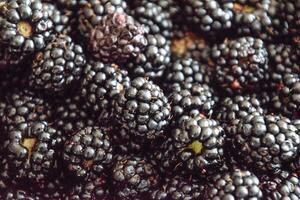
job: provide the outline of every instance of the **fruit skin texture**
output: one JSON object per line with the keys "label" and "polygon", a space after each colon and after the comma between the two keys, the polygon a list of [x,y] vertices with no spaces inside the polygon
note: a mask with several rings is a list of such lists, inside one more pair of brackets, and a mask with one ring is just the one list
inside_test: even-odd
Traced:
{"label": "fruit skin texture", "polygon": [[128,200],[132,199],[136,200],[145,198],[146,199],[150,198],[149,193],[155,189],[158,185],[160,178],[153,165],[143,158],[135,156],[126,155],[124,156],[119,156],[116,158],[116,162],[113,168],[112,177],[112,186],[114,189],[114,195],[116,199],[121,199]]}
{"label": "fruit skin texture", "polygon": [[244,165],[253,167],[254,170],[265,172],[276,173],[281,170],[281,169],[285,163],[289,163],[294,160],[297,155],[298,149],[299,151],[300,139],[297,127],[287,118],[279,116],[254,114],[250,114],[239,122],[233,134],[235,138],[233,140],[233,147],[238,154],[240,154],[240,162]]}
{"label": "fruit skin texture", "polygon": [[153,155],[153,159],[161,170],[165,173],[169,173],[175,171],[180,174],[185,174],[194,175],[200,177],[208,177],[216,174],[223,170],[224,160],[224,150],[225,134],[222,127],[218,123],[217,121],[200,116],[192,116],[186,118],[178,125],[171,130],[171,137],[163,142]]}
{"label": "fruit skin texture", "polygon": [[131,76],[135,77],[142,76],[152,78],[150,79],[155,79],[159,78],[163,75],[164,71],[171,60],[171,56],[170,41],[165,37],[161,34],[149,34],[146,36],[148,43],[143,52],[136,57],[128,61],[125,67],[129,72]]}
{"label": "fruit skin texture", "polygon": [[145,37],[145,32],[144,27],[137,23],[134,18],[124,13],[112,13],[114,14],[109,14],[103,17],[96,27],[91,31],[89,42],[89,48],[93,56],[105,63],[116,63],[121,64],[125,63],[128,59],[132,57],[136,57],[145,47],[147,45],[147,41]]}
{"label": "fruit skin texture", "polygon": [[115,1],[107,0],[89,0],[88,2],[84,3],[82,7],[79,9],[78,14],[78,30],[85,40],[86,39],[90,38],[90,34],[92,29],[98,24],[105,15],[117,12],[123,12],[127,9],[127,5],[126,1],[122,0],[113,0]]}
{"label": "fruit skin texture", "polygon": [[6,46],[7,49],[11,52],[17,52],[23,54],[30,54],[40,50],[45,47],[47,43],[54,28],[53,22],[49,17],[49,13],[44,9],[42,4],[40,1],[22,0],[12,0],[1,4],[0,11],[0,43]]}
{"label": "fruit skin texture", "polygon": [[259,87],[261,82],[268,80],[268,54],[263,41],[259,39],[251,37],[243,37],[233,40],[225,40],[223,44],[215,45],[212,49],[211,54],[212,58],[216,65],[215,73],[215,77],[219,87],[227,91],[236,93],[239,92],[253,90],[258,87]]}
{"label": "fruit skin texture", "polygon": [[29,85],[33,88],[41,91],[45,91],[54,94],[58,94],[64,91],[80,80],[82,73],[82,69],[86,62],[86,61],[83,49],[80,45],[76,45],[69,36],[57,35],[56,38],[49,43],[44,50],[37,53],[34,61],[32,67],[32,73],[29,78]]}
{"label": "fruit skin texture", "polygon": [[56,130],[50,127],[48,123],[44,121],[28,123],[21,123],[17,125],[11,130],[8,133],[7,139],[4,142],[4,147],[6,154],[4,157],[6,159],[8,167],[8,172],[9,176],[15,179],[31,180],[37,182],[42,179],[46,178],[53,174],[57,171],[57,164],[58,148],[61,142],[61,139],[58,134]]}
{"label": "fruit skin texture", "polygon": [[260,179],[262,191],[263,191],[264,199],[268,200],[287,199],[298,199],[300,195],[299,191],[300,189],[300,181],[298,175],[296,174],[285,171],[284,171],[279,174],[274,176],[270,176],[266,175],[261,177]]}
{"label": "fruit skin texture", "polygon": [[169,199],[167,200],[192,199],[198,199],[200,198],[203,191],[203,186],[199,184],[197,179],[188,180],[179,176],[174,176],[176,177],[167,177],[165,183],[161,185],[160,185],[159,189],[153,191],[151,195],[151,199],[155,200],[159,199],[160,200]]}
{"label": "fruit skin texture", "polygon": [[109,137],[107,133],[97,127],[87,127],[76,133],[65,142],[64,147],[63,155],[62,155],[65,165],[69,172],[76,178],[85,179],[85,180],[92,176],[101,175],[106,172],[103,170],[111,165],[112,161],[113,153],[112,145]]}
{"label": "fruit skin texture", "polygon": [[252,173],[253,172],[236,169],[236,170],[222,174],[217,174],[209,184],[207,189],[205,193],[204,199],[208,199],[210,200],[218,198],[223,199],[223,198],[244,200],[249,199],[263,199],[262,191],[259,187],[259,178]]}
{"label": "fruit skin texture", "polygon": [[103,111],[103,109],[108,109],[109,112],[112,108],[112,103],[119,93],[120,93],[124,90],[129,87],[130,83],[130,79],[126,70],[120,69],[118,65],[114,64],[105,64],[99,61],[89,60],[84,70],[84,75],[82,79],[81,95],[86,102],[86,106],[94,111],[99,112]]}
{"label": "fruit skin texture", "polygon": [[118,123],[123,125],[124,128],[134,137],[139,137],[142,139],[147,139],[151,140],[156,138],[164,134],[164,129],[168,126],[170,118],[170,105],[166,97],[160,87],[156,85],[152,82],[142,77],[138,77],[131,81],[130,86],[121,91],[114,102],[114,114]]}

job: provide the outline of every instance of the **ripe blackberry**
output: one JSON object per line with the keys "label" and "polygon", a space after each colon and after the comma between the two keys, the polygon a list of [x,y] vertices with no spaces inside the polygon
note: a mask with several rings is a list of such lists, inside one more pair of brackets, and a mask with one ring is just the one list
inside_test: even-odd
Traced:
{"label": "ripe blackberry", "polygon": [[148,44],[143,52],[139,54],[136,58],[131,59],[126,65],[126,67],[131,74],[131,75],[136,77],[139,76],[143,76],[153,78],[157,78],[162,76],[164,71],[169,63],[171,59],[170,41],[166,39],[163,35],[159,34],[154,35],[150,34],[148,34],[146,38],[147,38]]}
{"label": "ripe blackberry", "polygon": [[240,121],[236,127],[234,134],[234,138],[232,142],[233,147],[241,159],[240,160],[241,163],[246,166],[250,166],[259,171],[265,171],[278,172],[285,163],[289,163],[294,160],[298,153],[300,142],[300,137],[298,134],[298,130],[289,119],[281,116],[265,115],[250,114]]}
{"label": "ripe blackberry", "polygon": [[12,52],[8,49],[7,50],[6,45],[0,44],[0,70],[3,70],[9,68],[19,68],[19,65],[23,64],[26,56],[18,53]]}
{"label": "ripe blackberry", "polygon": [[25,190],[21,189],[8,189],[7,191],[1,192],[0,193],[0,198],[6,200],[39,200],[37,199],[39,198]]}
{"label": "ripe blackberry", "polygon": [[203,187],[200,185],[198,180],[192,178],[191,180],[185,179],[179,176],[174,176],[176,177],[166,178],[166,179],[164,184],[160,185],[159,189],[153,191],[151,195],[151,199],[156,200],[162,200],[166,199],[171,200],[176,200],[183,199],[181,200],[190,199],[200,199],[203,191]]}
{"label": "ripe blackberry", "polygon": [[144,25],[146,33],[153,35],[160,34],[161,34],[169,40],[172,36],[172,31],[173,25],[170,14],[164,9],[158,1],[154,1],[143,0],[139,1],[134,1],[133,4],[132,14],[138,22]]}
{"label": "ripe blackberry", "polygon": [[34,53],[35,51],[43,49],[46,45],[54,28],[54,24],[49,15],[49,14],[40,1],[25,0],[12,0],[2,2],[0,8],[0,43],[6,47],[8,51],[12,53],[29,54]]}
{"label": "ripe blackberry", "polygon": [[106,132],[102,130],[97,127],[87,127],[77,132],[66,141],[64,145],[63,155],[62,156],[67,169],[74,177],[79,178],[85,179],[85,180],[94,175],[101,175],[106,172],[103,170],[108,167],[112,162],[112,158],[113,156],[112,151],[112,146],[110,136]]}
{"label": "ripe blackberry", "polygon": [[5,102],[7,106],[5,107],[3,116],[1,118],[3,128],[8,130],[21,123],[28,123],[38,121],[51,121],[52,115],[52,110],[50,105],[43,99],[39,97],[33,93],[27,90],[22,91],[18,91],[14,92],[6,97],[6,101]]}
{"label": "ripe blackberry", "polygon": [[73,96],[61,101],[55,105],[54,114],[55,121],[54,124],[57,130],[61,131],[64,138],[65,139],[69,137],[73,134],[89,126],[96,126],[97,122],[96,116],[84,105],[84,100],[80,97],[81,96],[77,94]]}
{"label": "ripe blackberry", "polygon": [[282,84],[272,93],[272,97],[271,102],[273,106],[276,110],[281,112],[283,114],[292,118],[297,118],[299,115],[299,103],[300,81],[299,76],[300,75],[291,73],[292,74],[286,74],[284,75]]}
{"label": "ripe blackberry", "polygon": [[289,172],[284,171],[280,173],[281,174],[270,176],[266,176],[268,175],[262,176],[262,177],[260,181],[261,183],[261,191],[262,189],[264,199],[268,200],[287,199],[299,199],[300,197],[300,181],[297,175]]}
{"label": "ripe blackberry", "polygon": [[240,92],[238,91],[252,90],[268,79],[267,75],[268,65],[268,54],[266,49],[262,40],[251,37],[243,37],[235,40],[225,40],[223,44],[215,45],[212,49],[212,58],[215,62],[216,66],[215,73],[216,71],[216,80],[220,87],[225,90],[231,92],[231,91]]}
{"label": "ripe blackberry", "polygon": [[238,34],[245,35],[250,35],[265,38],[270,37],[268,36],[270,35],[266,34],[272,23],[272,19],[268,12],[270,10],[271,2],[270,0],[257,1],[245,0],[238,0],[233,2],[233,7],[234,21],[234,25],[238,33]]}
{"label": "ripe blackberry", "polygon": [[160,87],[154,84],[153,82],[141,77],[138,77],[133,80],[128,88],[124,88],[117,97],[114,103],[114,114],[118,122],[134,137],[139,137],[145,139],[154,139],[163,134],[164,129],[168,126],[170,118],[170,106],[168,102],[166,97]]}
{"label": "ripe blackberry", "polygon": [[124,90],[129,87],[130,81],[126,71],[120,69],[118,65],[114,64],[106,64],[97,61],[89,60],[84,70],[84,76],[82,80],[81,95],[85,100],[87,107],[88,107],[97,112],[103,109],[111,109],[112,103],[116,96]]}
{"label": "ripe blackberry", "polygon": [[190,89],[183,89],[177,92],[177,91],[172,93],[169,98],[169,101],[171,105],[171,112],[173,117],[173,121],[174,121],[178,122],[185,115],[197,115],[201,114],[206,116],[208,117],[212,115],[213,114],[213,110],[218,100],[218,98],[215,94],[213,90],[207,85],[192,84]]}
{"label": "ripe blackberry", "polygon": [[121,64],[125,63],[128,59],[132,57],[136,57],[145,47],[147,45],[147,41],[145,37],[145,32],[144,27],[139,24],[130,16],[123,13],[114,13],[106,15],[101,19],[97,25],[91,32],[89,42],[89,48],[93,56],[105,63],[117,63]]}
{"label": "ripe blackberry", "polygon": [[275,87],[281,87],[284,83],[284,76],[287,74],[299,74],[300,72],[300,66],[298,62],[298,58],[300,57],[300,50],[297,46],[291,45],[289,45],[281,43],[282,44],[272,44],[268,45],[269,62],[270,72],[271,73],[270,77],[272,82],[272,86]]}
{"label": "ripe blackberry", "polygon": [[256,112],[261,114],[265,113],[260,102],[258,98],[253,95],[237,95],[233,97],[225,97],[221,102],[218,108],[218,112],[216,114],[216,119],[223,123],[225,123],[224,126],[233,125],[237,123],[237,122],[250,114]]}
{"label": "ripe blackberry", "polygon": [[22,179],[31,180],[36,182],[49,176],[55,173],[58,169],[57,162],[58,150],[61,140],[55,129],[51,128],[47,122],[43,121],[38,121],[36,122],[28,123],[24,122],[17,125],[12,128],[7,134],[7,138],[4,143],[4,147],[6,154],[4,157],[7,163],[9,177],[16,179]]}
{"label": "ripe blackberry", "polygon": [[216,32],[216,33],[229,30],[232,26],[233,18],[233,13],[232,9],[233,7],[233,3],[229,1],[223,2],[213,0],[197,1],[191,0],[184,1],[183,7],[187,17],[187,21],[192,25],[203,32],[206,33]]}
{"label": "ripe blackberry", "polygon": [[29,78],[29,84],[32,88],[54,94],[60,93],[65,91],[69,88],[81,78],[82,73],[82,69],[85,64],[85,56],[82,47],[73,43],[72,39],[68,36],[58,35],[54,40],[49,43],[43,51],[37,53],[32,65],[32,72]]}
{"label": "ripe blackberry", "polygon": [[67,192],[67,196],[66,194],[68,200],[99,200],[97,199],[105,200],[109,200],[112,194],[110,194],[108,189],[107,188],[107,178],[103,176],[98,177],[92,178],[86,181],[74,184],[76,186],[72,186],[71,190]]}
{"label": "ripe blackberry", "polygon": [[125,200],[134,199],[140,199],[144,198],[146,199],[150,199],[150,192],[154,190],[158,186],[160,178],[153,165],[143,158],[140,157],[127,155],[128,156],[119,156],[116,158],[116,162],[113,168],[112,175],[112,186],[114,190],[113,193],[116,199],[121,199]]}
{"label": "ripe blackberry", "polygon": [[88,2],[83,4],[82,8],[79,9],[78,14],[78,21],[79,19],[78,29],[81,35],[86,39],[90,37],[91,30],[96,26],[98,25],[98,24],[105,15],[117,12],[124,12],[126,8],[127,10],[127,5],[126,1],[122,0],[89,0]]}
{"label": "ripe blackberry", "polygon": [[260,183],[259,178],[249,171],[245,171],[236,169],[236,170],[222,174],[218,174],[214,176],[212,181],[209,183],[205,193],[204,199],[238,199],[242,200],[247,199],[262,199],[263,195],[259,185]]}
{"label": "ripe blackberry", "polygon": [[[47,11],[49,15],[49,17],[52,21],[54,26],[54,33],[57,34],[61,34],[66,35],[71,33],[71,18],[73,14],[71,10],[61,9],[59,9],[54,5],[50,3],[43,3],[43,9]],[[51,2],[50,0],[49,2]]]}
{"label": "ripe blackberry", "polygon": [[189,87],[189,85],[198,84],[209,84],[211,83],[212,71],[208,66],[202,64],[196,60],[192,58],[188,58],[178,59],[173,57],[173,59],[168,66],[164,73],[164,77],[165,77],[164,83],[166,90],[171,92],[174,91],[179,91],[183,88]]}
{"label": "ripe blackberry", "polygon": [[202,177],[207,177],[221,171],[224,163],[224,153],[223,149],[225,136],[223,129],[218,123],[217,121],[211,119],[207,119],[201,116],[193,116],[185,119],[177,126],[172,129],[171,134],[171,139],[164,141],[159,150],[154,153],[154,157],[157,161],[157,165],[166,173],[176,170],[177,172],[185,174],[186,173]]}

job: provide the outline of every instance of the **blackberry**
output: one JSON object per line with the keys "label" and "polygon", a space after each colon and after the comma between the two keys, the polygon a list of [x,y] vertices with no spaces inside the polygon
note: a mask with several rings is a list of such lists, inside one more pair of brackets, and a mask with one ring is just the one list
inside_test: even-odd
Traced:
{"label": "blackberry", "polygon": [[116,158],[116,162],[113,168],[112,177],[112,185],[114,189],[114,195],[116,199],[122,199],[126,200],[133,199],[140,199],[144,198],[146,199],[150,199],[150,192],[154,190],[158,186],[160,178],[152,164],[151,165],[148,161],[141,157],[133,156],[127,155],[129,156],[119,156]]}
{"label": "blackberry", "polygon": [[284,83],[284,76],[287,74],[299,74],[300,70],[300,66],[298,63],[298,59],[300,56],[300,49],[293,45],[289,45],[281,43],[282,44],[272,44],[268,45],[269,62],[270,72],[271,73],[270,77],[272,82],[272,86],[276,88],[281,87]]}
{"label": "blackberry", "polygon": [[1,191],[0,196],[0,198],[6,200],[39,200],[37,199],[39,198],[25,190],[21,189],[10,189],[2,193]]}
{"label": "blackberry", "polygon": [[54,24],[49,15],[46,9],[43,8],[43,4],[39,1],[25,0],[13,0],[9,1],[5,1],[1,4],[0,11],[0,43],[6,47],[9,52],[14,53],[18,52],[22,55],[27,54],[31,54],[35,52],[44,48],[48,42],[51,34],[54,30]]}
{"label": "blackberry", "polygon": [[268,79],[267,73],[268,67],[268,54],[263,41],[259,39],[251,37],[243,37],[235,40],[225,40],[223,44],[215,45],[212,49],[212,58],[215,62],[216,66],[215,73],[216,71],[216,80],[220,87],[225,90],[230,92],[232,91],[236,92],[248,90],[252,90],[258,87],[262,83]]}
{"label": "blackberry", "polygon": [[84,76],[82,80],[81,95],[85,100],[87,107],[88,107],[97,112],[103,109],[111,109],[112,105],[112,101],[116,98],[117,94],[121,93],[123,89],[124,90],[129,87],[130,81],[126,71],[120,69],[118,65],[114,64],[105,64],[101,62],[90,60],[87,64],[84,70]]}
{"label": "blackberry", "polygon": [[267,33],[272,23],[272,19],[268,12],[270,9],[271,5],[271,1],[269,0],[258,1],[244,0],[236,0],[238,1],[234,1],[233,8],[234,20],[234,24],[238,34],[245,35],[250,35],[260,37],[264,39],[269,37]]}
{"label": "blackberry", "polygon": [[166,199],[170,200],[189,199],[200,199],[203,191],[203,186],[202,186],[198,183],[199,181],[195,179],[189,180],[187,180],[179,176],[175,176],[175,177],[166,178],[166,179],[165,183],[160,186],[159,189],[153,191],[151,195],[151,199],[160,200]]}
{"label": "blackberry", "polygon": [[289,163],[294,160],[297,155],[299,150],[300,140],[297,127],[287,118],[279,116],[250,114],[243,118],[237,125],[234,133],[233,146],[234,150],[237,150],[242,164],[253,167],[255,170],[262,171],[268,171],[276,173],[280,170],[285,163]]}
{"label": "blackberry", "polygon": [[233,3],[230,1],[222,2],[214,0],[197,1],[189,0],[185,0],[183,5],[184,11],[187,17],[187,21],[195,27],[205,33],[209,33],[213,32],[217,33],[226,31],[232,28],[233,18],[234,17],[232,9],[233,9]]}
{"label": "blackberry", "polygon": [[81,78],[82,73],[82,69],[85,64],[85,56],[82,47],[73,43],[72,39],[68,36],[58,35],[54,40],[49,43],[43,51],[37,53],[32,65],[32,72],[29,78],[29,85],[33,88],[39,90],[45,91],[50,93],[55,94],[62,92],[69,88],[76,82]]}
{"label": "blackberry", "polygon": [[117,12],[124,12],[126,8],[127,10],[127,5],[125,1],[123,0],[89,0],[88,2],[83,4],[82,8],[79,9],[78,14],[78,21],[79,19],[78,29],[81,35],[86,39],[90,37],[91,30],[96,26],[98,25],[98,24],[105,15]]}
{"label": "blackberry", "polygon": [[6,45],[4,45],[0,44],[0,70],[3,70],[9,68],[20,68],[19,64],[23,64],[26,56],[18,53],[12,52],[8,49],[7,50]]}
{"label": "blackberry", "polygon": [[168,102],[166,97],[160,87],[154,84],[153,82],[141,77],[138,77],[133,80],[128,88],[124,88],[118,96],[114,102],[114,114],[118,122],[134,137],[139,137],[143,139],[154,139],[163,134],[164,129],[168,126],[170,118],[170,106]]}
{"label": "blackberry", "polygon": [[97,122],[97,118],[94,115],[84,104],[84,100],[77,93],[73,96],[65,99],[66,100],[61,101],[55,105],[54,114],[55,121],[54,124],[57,130],[61,131],[64,138],[65,139],[69,137],[73,134],[89,126],[96,126]]}
{"label": "blackberry", "polygon": [[169,40],[172,36],[172,31],[173,25],[170,14],[164,9],[163,8],[159,2],[160,1],[154,1],[142,0],[140,1],[134,1],[133,5],[132,14],[135,18],[138,21],[145,26],[146,33],[153,35],[160,34],[161,34]]}
{"label": "blackberry", "polygon": [[263,193],[264,199],[268,200],[287,199],[299,199],[300,197],[300,181],[297,175],[289,172],[284,171],[280,173],[280,174],[272,176],[268,176],[266,175],[261,177],[261,188]]}
{"label": "blackberry", "polygon": [[164,75],[165,79],[164,81],[165,87],[167,91],[180,91],[182,87],[183,88],[188,87],[188,85],[197,84],[211,84],[212,70],[209,66],[203,65],[199,62],[196,60],[192,58],[188,58],[178,59],[173,57],[173,59],[165,71]]}
{"label": "blackberry", "polygon": [[249,171],[242,170],[236,169],[236,170],[222,174],[218,174],[214,176],[212,181],[209,183],[205,193],[205,199],[237,199],[241,200],[250,199],[263,199],[263,195],[259,185],[260,183],[259,178]]}
{"label": "blackberry", "polygon": [[47,122],[43,121],[38,121],[36,122],[28,123],[24,122],[17,125],[8,132],[7,138],[4,143],[4,147],[6,154],[4,157],[7,161],[9,178],[10,177],[17,179],[22,179],[31,180],[36,182],[55,173],[58,169],[57,162],[58,150],[61,140],[55,129],[51,128]]}
{"label": "blackberry", "polygon": [[293,73],[289,74],[285,74],[283,78],[283,83],[272,93],[272,97],[271,102],[274,108],[278,111],[279,111],[283,114],[292,118],[297,118],[299,115],[299,90],[300,84],[299,79],[300,81],[298,74],[294,74]]}
{"label": "blackberry", "polygon": [[50,3],[43,3],[43,9],[44,9],[48,12],[49,16],[49,17],[52,21],[54,26],[54,33],[57,34],[61,34],[65,35],[70,34],[72,30],[70,29],[72,28],[70,24],[71,24],[71,18],[73,14],[71,10],[64,9],[62,10],[59,9],[54,5]]}
{"label": "blackberry", "polygon": [[139,54],[136,58],[131,59],[126,65],[126,67],[131,74],[131,75],[136,77],[141,76],[149,77],[153,79],[160,77],[164,74],[163,73],[171,59],[170,41],[166,39],[163,35],[159,34],[154,35],[150,34],[148,34],[146,38],[148,42],[148,44],[143,52]]}
{"label": "blackberry", "polygon": [[3,128],[7,130],[12,128],[21,123],[28,123],[38,121],[52,121],[52,110],[50,105],[43,99],[39,97],[30,91],[25,90],[23,91],[18,91],[14,92],[6,97],[6,101],[5,102],[7,106],[5,107],[3,116],[1,118]]}
{"label": "blackberry", "polygon": [[213,90],[207,85],[204,85],[192,84],[190,89],[183,89],[177,92],[177,91],[172,93],[169,98],[169,102],[171,103],[171,112],[173,117],[173,121],[178,121],[186,115],[196,115],[201,114],[207,116],[207,117],[212,115],[213,114],[213,110],[218,100],[218,98],[215,94]]}
{"label": "blackberry", "polygon": [[104,200],[109,200],[112,194],[110,194],[108,189],[107,188],[107,181],[105,176],[102,176],[98,177],[94,177],[89,180],[75,184],[75,186],[72,186],[71,190],[68,192],[67,197],[68,200],[95,200],[99,199]]}
{"label": "blackberry", "polygon": [[147,41],[145,37],[145,31],[143,27],[139,24],[130,16],[123,13],[114,13],[106,15],[101,19],[96,27],[91,31],[89,44],[89,48],[94,57],[95,57],[106,63],[117,63],[121,64],[126,62],[130,57],[135,57],[144,49],[147,44]]}
{"label": "blackberry", "polygon": [[216,118],[226,126],[235,124],[240,120],[252,113],[256,112],[261,114],[265,113],[260,102],[258,98],[253,95],[237,95],[233,97],[225,97],[221,102],[217,113],[216,114]]}
{"label": "blackberry", "polygon": [[223,170],[224,158],[225,160],[223,148],[225,139],[225,134],[222,127],[218,123],[217,121],[211,119],[207,119],[201,116],[185,118],[180,124],[172,129],[171,134],[171,139],[164,141],[159,150],[155,151],[153,156],[159,166],[162,166],[162,170],[166,173],[169,171],[177,171],[182,174],[191,174],[202,177],[205,177],[213,175],[218,172]]}
{"label": "blackberry", "polygon": [[112,162],[113,153],[111,141],[110,136],[106,132],[102,130],[97,127],[87,127],[77,132],[66,141],[64,145],[64,150],[62,156],[67,169],[73,176],[78,178],[87,179],[94,175],[100,175],[104,173],[104,169],[109,166]]}

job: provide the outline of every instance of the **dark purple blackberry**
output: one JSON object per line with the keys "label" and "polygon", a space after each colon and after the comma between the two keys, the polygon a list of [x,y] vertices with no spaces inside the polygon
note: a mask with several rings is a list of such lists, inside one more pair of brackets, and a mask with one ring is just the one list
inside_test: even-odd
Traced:
{"label": "dark purple blackberry", "polygon": [[0,192],[0,198],[4,200],[39,200],[39,198],[35,195],[32,194],[25,190],[21,189],[9,189],[3,192]]}
{"label": "dark purple blackberry", "polygon": [[82,80],[81,96],[85,99],[85,103],[88,107],[97,112],[103,109],[111,109],[112,103],[116,96],[124,90],[129,87],[130,81],[126,71],[120,69],[118,65],[114,64],[105,64],[101,62],[90,60],[87,64],[84,70],[84,76]]}
{"label": "dark purple blackberry", "polygon": [[147,40],[145,37],[145,31],[144,27],[139,24],[130,16],[123,13],[114,13],[106,15],[102,18],[94,29],[92,29],[89,40],[89,48],[93,56],[105,63],[115,63],[122,64],[126,62],[129,58],[138,56],[139,53],[145,48],[147,44]]}
{"label": "dark purple blackberry", "polygon": [[164,83],[165,87],[168,92],[176,91],[180,91],[182,89],[194,84],[211,84],[212,70],[209,66],[201,64],[201,63],[196,60],[192,58],[188,58],[178,59],[173,57],[173,59],[168,66],[164,73],[164,77],[165,79],[163,83]]}
{"label": "dark purple blackberry", "polygon": [[260,102],[258,98],[253,95],[247,95],[241,96],[243,95],[236,95],[238,96],[230,97],[225,97],[221,102],[218,108],[218,112],[216,112],[216,118],[226,126],[235,124],[240,120],[252,113],[257,112],[263,115],[264,111]]}
{"label": "dark purple blackberry", "polygon": [[234,130],[232,143],[234,151],[235,151],[240,159],[240,163],[256,170],[266,172],[274,172],[276,173],[281,170],[282,166],[289,163],[295,159],[298,153],[300,145],[300,138],[297,127],[287,118],[279,116],[267,115],[249,114],[239,122]]}
{"label": "dark purple blackberry", "polygon": [[52,115],[52,111],[51,107],[48,102],[38,96],[30,91],[26,90],[22,91],[18,91],[14,92],[6,97],[6,101],[5,102],[7,106],[5,107],[3,116],[1,116],[2,126],[7,130],[13,128],[17,125],[21,123],[28,123],[38,121],[51,121]]}
{"label": "dark purple blackberry", "polygon": [[49,17],[52,21],[54,26],[54,33],[66,35],[71,33],[72,29],[71,24],[71,17],[73,17],[73,14],[71,10],[65,10],[67,9],[61,10],[59,9],[54,5],[50,3],[43,3],[43,9],[44,9],[48,12],[49,16]]}
{"label": "dark purple blackberry", "polygon": [[208,117],[212,115],[217,102],[218,102],[218,97],[216,96],[214,91],[207,85],[202,85],[195,83],[197,84],[191,84],[191,88],[183,89],[177,92],[177,91],[173,92],[169,97],[169,101],[171,105],[171,112],[173,117],[173,121],[178,122],[184,116],[189,115],[193,115],[195,116],[200,114],[204,115]]}
{"label": "dark purple blackberry", "polygon": [[233,4],[234,23],[235,29],[238,33],[238,34],[256,36],[262,38],[267,38],[270,36],[266,33],[268,28],[269,30],[272,23],[272,19],[268,12],[270,10],[271,2],[270,0],[257,1],[257,0],[253,1],[251,0],[235,0]]}
{"label": "dark purple blackberry", "polygon": [[268,57],[267,59],[268,54],[266,49],[262,40],[251,37],[244,37],[233,40],[226,40],[221,44],[213,46],[211,53],[212,59],[215,63],[216,66],[215,73],[216,80],[219,86],[223,89],[230,92],[232,91],[236,92],[248,90],[252,90],[260,86],[260,84],[268,79]]}
{"label": "dark purple blackberry", "polygon": [[160,1],[158,1],[139,0],[141,1],[134,1],[133,3],[132,14],[138,22],[144,25],[146,32],[147,33],[153,35],[160,34],[169,39],[172,37],[172,29],[173,25],[170,14],[163,8],[159,2]]}
{"label": "dark purple blackberry", "polygon": [[278,86],[276,90],[272,92],[272,97],[271,102],[273,107],[278,111],[285,115],[296,119],[299,115],[300,114],[299,110],[299,106],[300,100],[299,101],[300,87],[300,82],[299,75],[297,74],[289,73],[291,74],[286,73],[283,77],[283,81],[281,85]]}
{"label": "dark purple blackberry", "polygon": [[300,197],[300,181],[297,175],[289,172],[284,171],[280,173],[281,174],[271,176],[265,175],[260,178],[261,186],[260,186],[263,193],[263,195],[264,199],[268,200],[287,199],[299,199]]}
{"label": "dark purple blackberry", "polygon": [[119,156],[116,158],[116,162],[113,168],[112,175],[112,188],[114,189],[113,193],[115,198],[124,200],[139,199],[150,199],[150,192],[157,188],[160,180],[160,178],[153,165],[143,158],[140,157],[127,155],[128,156]]}
{"label": "dark purple blackberry", "polygon": [[47,177],[56,173],[58,166],[58,156],[58,148],[61,142],[61,139],[58,134],[56,130],[50,127],[48,123],[44,121],[38,121],[36,122],[28,123],[24,122],[14,126],[7,134],[7,137],[4,143],[4,149],[6,153],[4,157],[7,163],[9,177],[13,179],[30,180],[36,182]]}
{"label": "dark purple blackberry", "polygon": [[159,34],[154,35],[150,34],[148,34],[146,38],[147,38],[148,44],[143,52],[139,54],[136,58],[131,59],[126,65],[126,67],[131,74],[131,75],[136,77],[139,76],[143,76],[153,78],[157,78],[162,76],[164,71],[169,63],[171,59],[170,41],[166,39],[163,35]]}
{"label": "dark purple blackberry", "polygon": [[54,40],[49,43],[43,51],[37,53],[32,65],[32,72],[29,78],[29,84],[32,88],[43,91],[47,93],[58,94],[65,91],[71,87],[75,83],[79,81],[82,75],[82,69],[86,62],[84,53],[83,48],[79,45],[74,44],[72,40],[69,36],[58,35]]}
{"label": "dark purple blackberry", "polygon": [[142,77],[138,77],[131,81],[130,87],[122,89],[114,102],[114,114],[118,123],[134,137],[139,137],[142,139],[155,139],[160,136],[164,134],[164,131],[168,125],[170,120],[170,111],[171,109],[167,99],[160,87],[156,85],[152,82]]}
{"label": "dark purple blackberry", "polygon": [[13,53],[17,52],[21,54],[31,54],[35,52],[44,48],[50,38],[51,33],[54,31],[54,24],[49,15],[49,14],[40,1],[25,0],[12,0],[2,2],[0,8],[0,43],[5,46],[9,52]]}
{"label": "dark purple blackberry", "polygon": [[110,137],[105,131],[100,129],[97,127],[87,127],[77,132],[66,141],[64,145],[63,155],[62,156],[66,167],[69,173],[74,177],[87,180],[89,177],[101,175],[105,173],[105,168],[109,167],[112,162],[113,152],[112,145]]}
{"label": "dark purple blackberry", "polygon": [[220,33],[228,30],[232,27],[233,17],[233,10],[232,12],[233,4],[231,1],[222,2],[215,0],[206,0],[202,1],[186,0],[187,1],[182,1],[185,15],[189,23],[191,23],[192,27],[200,30],[205,33],[209,33],[213,32]]}
{"label": "dark purple blackberry", "polygon": [[90,37],[90,33],[93,28],[98,25],[98,24],[105,15],[117,12],[124,12],[127,7],[126,1],[122,0],[89,0],[88,2],[83,4],[82,8],[79,9],[78,14],[78,21],[79,19],[78,29],[81,35],[86,39]]}
{"label": "dark purple blackberry", "polygon": [[271,73],[270,77],[272,82],[272,86],[276,88],[281,88],[284,83],[284,76],[287,74],[299,74],[300,72],[300,65],[298,62],[298,60],[300,56],[300,50],[297,46],[291,45],[289,45],[281,43],[282,44],[272,44],[268,45],[269,63],[270,73]]}
{"label": "dark purple blackberry", "polygon": [[83,182],[76,183],[74,186],[72,186],[71,190],[67,192],[67,199],[70,200],[107,200],[111,199],[112,193],[111,195],[108,189],[107,178],[108,177],[102,176],[98,177],[96,177]]}
{"label": "dark purple blackberry", "polygon": [[171,139],[165,140],[158,150],[156,150],[153,156],[157,163],[158,167],[162,169],[164,173],[173,173],[175,171],[181,174],[191,174],[202,177],[207,177],[223,170],[224,158],[225,160],[223,148],[225,140],[225,134],[222,127],[218,123],[217,121],[211,119],[207,119],[201,116],[185,118],[180,124],[172,129],[171,134]]}
{"label": "dark purple blackberry", "polygon": [[178,176],[173,176],[175,177],[166,178],[164,184],[160,185],[159,189],[153,191],[151,195],[151,199],[156,200],[175,200],[200,199],[203,191],[203,186],[198,182],[200,181],[193,178],[191,179],[186,179],[182,177]]}
{"label": "dark purple blackberry", "polygon": [[84,105],[85,101],[77,94],[73,96],[65,99],[61,101],[55,105],[54,114],[55,121],[54,124],[57,130],[61,131],[64,138],[65,139],[69,137],[73,134],[89,126],[96,126],[97,124],[97,119],[95,115]]}
{"label": "dark purple blackberry", "polygon": [[208,185],[205,193],[203,199],[211,200],[216,199],[237,199],[241,200],[248,199],[263,199],[263,194],[260,188],[260,182],[257,176],[252,173],[253,172],[240,170],[236,169],[236,170],[222,174],[218,174],[212,178],[212,181]]}

